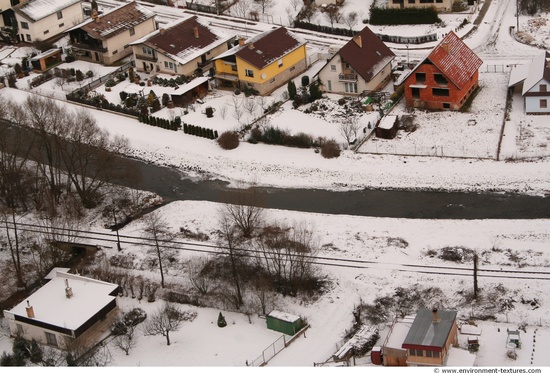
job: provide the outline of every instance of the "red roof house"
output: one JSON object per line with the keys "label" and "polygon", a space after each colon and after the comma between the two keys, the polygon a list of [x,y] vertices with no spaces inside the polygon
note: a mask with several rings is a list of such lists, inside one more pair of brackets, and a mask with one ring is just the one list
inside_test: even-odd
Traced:
{"label": "red roof house", "polygon": [[451,31],[443,39],[432,51],[429,55],[414,68],[404,82],[404,88],[407,107],[430,109],[459,110],[478,86],[478,70],[483,62],[458,36]]}

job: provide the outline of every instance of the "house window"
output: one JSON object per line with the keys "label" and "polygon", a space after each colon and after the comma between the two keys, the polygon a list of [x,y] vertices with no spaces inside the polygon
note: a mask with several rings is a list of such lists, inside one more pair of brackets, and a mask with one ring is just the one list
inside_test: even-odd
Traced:
{"label": "house window", "polygon": [[275,82],[275,78],[271,78],[273,79],[270,79],[269,83],[274,83]]}
{"label": "house window", "polygon": [[432,94],[433,96],[444,97],[449,97],[449,89],[441,88],[432,88]]}
{"label": "house window", "polygon": [[336,65],[330,65],[330,70],[333,72],[337,71],[336,70]]}
{"label": "house window", "polygon": [[21,28],[24,29],[29,29],[29,26],[27,22],[23,22],[22,20],[21,24]]}
{"label": "house window", "polygon": [[357,83],[350,82],[346,82],[345,84],[344,82],[345,88],[345,92],[348,93],[357,93]]}
{"label": "house window", "polygon": [[415,99],[419,99],[420,97],[420,89],[418,88],[412,88],[412,98]]}
{"label": "house window", "polygon": [[541,99],[540,102],[540,108],[542,109],[546,109],[548,107],[547,104],[547,99]]}
{"label": "house window", "polygon": [[133,27],[132,26],[129,30],[129,32],[130,36],[136,35],[135,34],[135,28]]}
{"label": "house window", "polygon": [[440,356],[440,355],[439,351],[433,351],[433,357],[435,358],[439,358]]}
{"label": "house window", "polygon": [[231,70],[234,71],[238,71],[236,64],[232,64],[231,66]]}
{"label": "house window", "polygon": [[332,83],[329,79],[327,82],[328,87],[328,91],[332,91]]}
{"label": "house window", "polygon": [[547,92],[547,85],[545,84],[540,84],[539,87],[539,92]]}
{"label": "house window", "polygon": [[49,30],[47,30],[42,33],[45,35],[49,33]]}
{"label": "house window", "polygon": [[443,103],[443,108],[446,109],[450,109],[450,103]]}
{"label": "house window", "polygon": [[63,17],[62,11],[58,11],[57,14],[57,19],[62,19]]}
{"label": "house window", "polygon": [[436,3],[443,3],[443,0],[436,0]]}
{"label": "house window", "polygon": [[416,78],[416,82],[417,84],[421,84],[425,83],[426,79],[426,74],[424,73],[417,73],[415,74]]}
{"label": "house window", "polygon": [[60,23],[59,26],[61,28],[65,26],[64,23]]}
{"label": "house window", "polygon": [[32,40],[31,36],[29,35],[31,34],[26,34],[26,40],[29,42],[33,41]]}
{"label": "house window", "polygon": [[430,357],[431,359],[432,355],[432,351],[427,350],[426,353],[426,357]]}
{"label": "house window", "polygon": [[56,340],[56,335],[52,333],[46,332],[45,332],[47,344],[50,345],[54,346],[58,346],[57,339]]}
{"label": "house window", "polygon": [[111,53],[114,55],[118,53],[118,50],[115,50]]}
{"label": "house window", "polygon": [[165,68],[173,69],[175,68],[175,64],[171,62],[167,61],[164,61],[164,64]]}
{"label": "house window", "polygon": [[128,44],[123,47],[125,49],[129,48],[129,45]]}
{"label": "house window", "polygon": [[416,356],[422,357],[423,355],[423,350],[417,349],[416,350]]}
{"label": "house window", "polygon": [[438,73],[434,73],[434,79],[437,84],[441,86],[446,86],[448,85],[448,81],[447,80],[443,75]]}
{"label": "house window", "polygon": [[292,66],[289,70],[289,71],[293,71],[295,68],[295,66]]}
{"label": "house window", "polygon": [[409,351],[409,355],[412,356],[416,356],[416,350],[414,349],[410,349]]}
{"label": "house window", "polygon": [[16,324],[17,332],[18,335],[21,336],[24,334],[23,326],[20,324]]}
{"label": "house window", "polygon": [[249,69],[245,69],[245,76],[250,77],[254,77],[254,71]]}
{"label": "house window", "polygon": [[278,61],[278,67],[282,67],[283,65],[283,61],[284,60],[280,59]]}
{"label": "house window", "polygon": [[152,49],[151,49],[147,47],[143,47],[142,49],[144,54],[151,55],[153,54]]}
{"label": "house window", "polygon": [[415,0],[408,0],[408,3],[411,4],[415,4]]}

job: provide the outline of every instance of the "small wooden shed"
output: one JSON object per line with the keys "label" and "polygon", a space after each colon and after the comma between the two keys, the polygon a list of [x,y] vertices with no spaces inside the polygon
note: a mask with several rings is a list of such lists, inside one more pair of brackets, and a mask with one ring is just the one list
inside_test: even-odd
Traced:
{"label": "small wooden shed", "polygon": [[266,318],[267,328],[276,331],[284,333],[291,336],[295,334],[304,327],[304,323],[302,319],[298,316],[279,311],[274,310],[268,314]]}
{"label": "small wooden shed", "polygon": [[375,133],[376,137],[387,139],[392,139],[396,136],[398,128],[398,116],[394,115],[388,115],[383,118],[375,129]]}
{"label": "small wooden shed", "polygon": [[30,59],[33,69],[43,72],[47,70],[53,66],[58,64],[62,62],[61,53],[62,55],[62,51],[60,48],[50,49]]}

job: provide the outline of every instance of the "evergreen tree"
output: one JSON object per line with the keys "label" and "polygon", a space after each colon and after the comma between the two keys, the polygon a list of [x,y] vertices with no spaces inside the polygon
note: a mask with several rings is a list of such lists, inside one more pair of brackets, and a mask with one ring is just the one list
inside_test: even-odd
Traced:
{"label": "evergreen tree", "polygon": [[223,316],[221,312],[219,314],[217,323],[218,327],[222,328],[228,325],[227,324],[227,323],[224,316]]}
{"label": "evergreen tree", "polygon": [[297,89],[295,84],[294,81],[290,80],[288,83],[287,88],[289,94],[289,98],[292,100],[293,100],[297,93]]}

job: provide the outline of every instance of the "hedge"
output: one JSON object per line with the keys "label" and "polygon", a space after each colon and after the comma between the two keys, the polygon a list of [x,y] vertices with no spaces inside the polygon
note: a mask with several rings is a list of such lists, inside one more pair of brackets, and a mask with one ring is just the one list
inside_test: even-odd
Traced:
{"label": "hedge", "polygon": [[392,25],[415,24],[432,24],[441,22],[441,20],[438,16],[437,10],[433,7],[425,8],[415,8],[395,9],[371,7],[370,24],[375,25]]}

